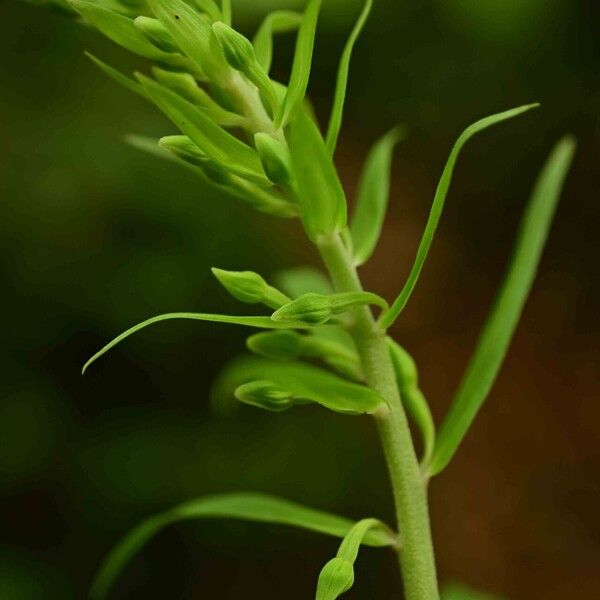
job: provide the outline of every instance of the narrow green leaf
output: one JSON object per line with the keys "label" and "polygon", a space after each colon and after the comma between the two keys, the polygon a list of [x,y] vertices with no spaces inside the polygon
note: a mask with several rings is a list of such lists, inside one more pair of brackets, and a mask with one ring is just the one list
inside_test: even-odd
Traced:
{"label": "narrow green leaf", "polygon": [[156,323],[168,320],[179,319],[183,319],[205,321],[219,323],[226,323],[266,329],[291,328],[289,324],[277,323],[268,317],[254,316],[237,316],[201,313],[177,312],[179,313],[167,313],[150,318],[128,329],[119,335],[92,356],[84,365],[82,369],[82,375],[86,371],[91,364],[123,340],[144,328]]}
{"label": "narrow green leaf", "polygon": [[393,149],[398,142],[406,136],[405,128],[396,127],[378,140],[368,154],[359,183],[357,200],[350,226],[350,230],[355,261],[355,265],[362,265],[370,258],[375,248],[381,232],[387,209],[390,189],[390,175]]}
{"label": "narrow green leaf", "polygon": [[422,461],[425,465],[430,460],[435,444],[435,424],[428,403],[418,385],[418,374],[416,364],[410,355],[398,344],[392,339],[388,337],[387,342],[397,380],[402,402],[413,419],[420,431],[423,439],[423,454]]}
{"label": "narrow green leaf", "polygon": [[357,20],[344,48],[338,69],[334,99],[326,139],[326,145],[331,155],[334,154],[342,122],[347,86],[350,63],[354,46],[364,26],[372,8],[373,0],[366,0],[365,4],[362,11]]}
{"label": "narrow green leaf", "polygon": [[390,529],[378,519],[370,518],[358,521],[345,536],[335,557],[324,566],[319,576],[316,595],[316,600],[335,600],[351,588],[354,582],[354,566],[360,547],[364,542],[367,536],[378,530],[383,534]]}
{"label": "narrow green leaf", "polygon": [[488,394],[501,366],[533,282],[565,179],[574,155],[576,146],[574,139],[567,136],[557,144],[539,175],[521,223],[512,260],[495,302],[448,413],[441,427],[429,469],[429,474],[434,475],[442,471],[452,458]]}
{"label": "narrow green leaf", "polygon": [[346,292],[327,295],[311,293],[307,293],[276,310],[271,317],[274,321],[295,322],[301,322],[313,325],[320,325],[325,323],[334,316],[370,304],[378,306],[385,310],[388,306],[387,302],[379,296],[370,292]]}
{"label": "narrow green leaf", "polygon": [[318,17],[322,0],[309,0],[298,34],[294,58],[287,92],[274,121],[275,127],[283,127],[294,118],[305,96],[311,69],[313,51]]}
{"label": "narrow green leaf", "polygon": [[220,393],[223,394],[226,387],[231,390],[252,382],[260,381],[267,382],[287,392],[300,403],[313,402],[335,412],[354,415],[388,410],[385,401],[377,393],[366,386],[351,382],[318,367],[302,363],[294,363],[251,357],[246,357],[230,364],[221,375]]}
{"label": "narrow green leaf", "polygon": [[396,319],[404,308],[414,289],[426,259],[441,216],[457,159],[462,148],[471,137],[483,130],[493,125],[514,117],[539,106],[539,104],[529,104],[484,118],[469,126],[459,137],[450,154],[437,187],[430,213],[416,256],[412,269],[404,286],[388,313],[384,314],[380,320],[380,325],[385,328],[389,327]]}
{"label": "narrow green leaf", "polygon": [[210,117],[198,107],[194,105],[178,94],[141,74],[137,74],[138,79],[148,94],[155,103],[183,133],[190,137],[193,141],[207,157],[226,170],[261,184],[270,185],[257,154],[251,147],[239,140],[212,121]]}
{"label": "narrow green leaf", "polygon": [[[336,537],[343,537],[352,527],[354,522],[343,517],[306,507],[293,502],[262,494],[241,492],[203,497],[180,504],[169,510],[149,518],[128,533],[113,549],[105,560],[93,582],[90,593],[91,600],[100,600],[105,599],[115,581],[132,558],[162,529],[177,522],[195,519],[231,519],[283,525],[300,528]],[[371,530],[362,542],[367,545],[377,547],[390,546],[396,544],[396,536],[388,529],[379,528]]]}
{"label": "narrow green leaf", "polygon": [[91,59],[94,63],[98,67],[113,80],[127,89],[141,96],[148,100],[148,96],[142,86],[132,79],[124,75],[120,72],[102,61],[87,51],[86,56]]}
{"label": "narrow green leaf", "polygon": [[70,0],[70,4],[89,22],[110,39],[114,42],[135,53],[153,60],[164,60],[174,56],[155,47],[135,25],[132,19],[91,2],[84,0]]}
{"label": "narrow green leaf", "polygon": [[346,197],[331,157],[328,153],[317,125],[304,111],[300,111],[296,119],[290,125],[288,138],[293,169],[297,184],[298,201],[304,226],[310,239],[316,243],[322,238],[341,231],[346,226],[347,216]]}
{"label": "narrow green leaf", "polygon": [[302,22],[303,15],[297,12],[285,10],[278,10],[272,12],[265,17],[253,39],[253,43],[257,60],[265,72],[269,72],[271,67],[273,50],[273,34],[285,33],[296,30]]}

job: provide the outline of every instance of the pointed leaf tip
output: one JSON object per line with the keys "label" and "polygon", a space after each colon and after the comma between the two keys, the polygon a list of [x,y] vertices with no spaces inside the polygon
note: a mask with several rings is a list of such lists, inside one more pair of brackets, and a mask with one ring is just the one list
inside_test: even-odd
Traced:
{"label": "pointed leaf tip", "polygon": [[390,327],[398,317],[406,305],[415,287],[429,252],[444,206],[456,163],[461,150],[464,146],[473,136],[487,128],[506,120],[517,116],[539,106],[538,102],[518,107],[480,119],[466,128],[455,143],[444,168],[437,187],[427,223],[416,254],[415,260],[405,284],[389,311],[380,318],[379,325],[384,328]]}

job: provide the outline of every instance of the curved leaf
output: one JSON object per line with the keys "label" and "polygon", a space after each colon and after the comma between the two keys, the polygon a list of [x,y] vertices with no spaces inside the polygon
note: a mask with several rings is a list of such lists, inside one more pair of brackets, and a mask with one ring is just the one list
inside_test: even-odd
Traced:
{"label": "curved leaf", "polygon": [[385,524],[375,518],[368,518],[356,523],[344,538],[335,557],[324,566],[319,576],[316,595],[316,600],[334,600],[352,587],[354,580],[354,574],[353,565],[356,560],[360,546],[364,543],[367,536],[371,535],[376,531],[380,531],[382,534],[389,530]]}
{"label": "curved leaf", "polygon": [[[123,340],[144,328],[159,322],[176,319],[193,320],[241,325],[251,327],[269,329],[290,328],[290,324],[277,323],[272,321],[270,317],[252,316],[239,316],[199,313],[180,312],[176,313],[169,313],[156,316],[139,323],[120,334],[91,357],[84,365],[82,369],[82,375],[91,364]],[[299,325],[300,328],[304,326]]]}
{"label": "curved leaf", "polygon": [[[129,532],[106,558],[91,587],[90,596],[93,600],[99,600],[105,598],[116,579],[133,556],[153,537],[162,529],[169,525],[185,520],[211,518],[226,518],[286,525],[300,528],[337,537],[343,537],[353,527],[353,522],[343,517],[305,507],[289,501],[266,495],[255,493],[233,493],[205,497],[183,503],[165,512],[151,517]],[[370,531],[363,543],[377,548],[396,544],[396,537],[390,530],[381,528]]]}
{"label": "curved leaf", "polygon": [[273,45],[273,35],[279,33],[284,33],[296,30],[302,22],[302,14],[294,11],[284,10],[278,10],[272,12],[265,17],[253,39],[253,43],[255,50],[256,59],[266,73],[270,71],[272,61]]}
{"label": "curved leaf", "polygon": [[390,174],[393,148],[406,134],[406,130],[398,126],[379,139],[368,154],[359,183],[357,200],[350,226],[355,264],[362,265],[370,258],[375,248],[381,232],[387,209],[390,189]]}
{"label": "curved leaf", "polygon": [[565,137],[557,144],[540,173],[520,226],[513,257],[495,302],[451,406],[440,429],[432,459],[428,471],[433,476],[443,470],[453,456],[489,392],[501,366],[533,282],[565,179],[574,155],[576,146],[573,138]]}
{"label": "curved leaf", "polygon": [[296,178],[298,201],[305,230],[312,241],[316,243],[322,238],[340,231],[345,227],[347,219],[346,197],[331,157],[328,153],[317,125],[304,111],[300,111],[289,127],[288,139],[294,173]]}
{"label": "curved leaf", "polygon": [[326,137],[326,145],[331,155],[334,154],[341,126],[345,101],[350,62],[354,46],[364,26],[372,8],[373,0],[366,0],[364,7],[356,22],[343,51],[338,70],[333,105]]}
{"label": "curved leaf", "polygon": [[147,94],[142,86],[132,79],[122,74],[121,72],[100,60],[89,52],[85,52],[86,56],[91,59],[94,64],[98,67],[114,81],[131,91],[141,96],[146,99],[149,99]]}
{"label": "curved leaf", "polygon": [[322,0],[309,0],[298,34],[294,58],[287,92],[274,120],[275,128],[283,127],[294,118],[305,96],[310,74],[314,44],[317,22]]}
{"label": "curved leaf", "polygon": [[430,213],[416,256],[415,261],[403,288],[390,309],[380,320],[380,325],[385,328],[389,327],[397,318],[405,306],[416,284],[426,259],[441,216],[454,169],[459,153],[468,140],[476,134],[490,126],[514,117],[539,106],[539,104],[529,104],[484,118],[469,126],[460,136],[452,149],[437,187]]}

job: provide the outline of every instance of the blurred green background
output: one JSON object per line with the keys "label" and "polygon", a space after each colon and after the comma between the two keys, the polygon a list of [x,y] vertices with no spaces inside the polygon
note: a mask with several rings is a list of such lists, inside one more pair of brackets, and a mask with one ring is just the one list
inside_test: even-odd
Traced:
{"label": "blurred green background", "polygon": [[[367,419],[345,418],[310,408],[275,416],[243,407],[231,418],[214,415],[208,401],[211,383],[226,359],[243,351],[243,329],[180,322],[163,324],[128,340],[81,377],[78,370],[86,358],[114,334],[145,317],[173,310],[245,312],[210,277],[209,266],[255,270],[269,276],[281,267],[316,262],[298,227],[263,217],[205,188],[188,172],[137,152],[122,142],[124,134],[166,135],[173,129],[155,110],[108,81],[82,54],[85,48],[126,70],[143,64],[67,18],[15,1],[0,3],[0,252],[2,315],[0,430],[0,599],[82,598],[100,560],[122,532],[148,514],[197,495],[248,488],[268,492],[355,517],[392,515],[386,475],[373,427]],[[354,57],[344,131],[337,160],[350,196],[368,145],[394,123],[409,123],[412,134],[397,152],[390,214],[378,252],[363,274],[373,290],[392,298],[408,272],[441,168],[455,137],[465,125],[482,116],[526,102],[541,101],[542,109],[489,131],[470,143],[461,158],[439,233],[419,286],[394,332],[420,363],[422,384],[438,420],[443,416],[499,281],[530,186],[553,142],[564,132],[575,132],[580,145],[539,275],[506,364],[486,406],[451,467],[431,484],[433,524],[441,580],[457,580],[513,599],[597,598],[600,593],[600,414],[598,370],[598,248],[600,124],[600,10],[596,0],[379,0]],[[113,598],[310,598],[321,566],[334,552],[338,542],[292,530],[231,522],[187,523],[162,533],[129,567]],[[326,119],[339,53],[361,3],[348,0],[327,1],[320,26],[311,91],[320,118]],[[347,598],[397,598],[400,585],[392,555],[366,549],[359,559],[356,585]],[[267,8],[303,2],[233,0],[237,27],[250,34]],[[275,73],[285,78],[294,43],[290,37],[278,41]]]}

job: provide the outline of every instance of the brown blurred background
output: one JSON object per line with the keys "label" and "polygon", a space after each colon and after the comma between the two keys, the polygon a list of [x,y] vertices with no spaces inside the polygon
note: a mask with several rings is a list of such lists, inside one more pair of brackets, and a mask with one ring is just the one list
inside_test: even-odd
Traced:
{"label": "brown blurred background", "polygon": [[[184,323],[164,324],[128,340],[81,378],[81,362],[118,331],[150,315],[173,310],[246,310],[227,298],[210,276],[209,266],[254,270],[269,275],[283,267],[317,260],[296,226],[261,217],[203,187],[186,172],[143,155],[121,142],[124,134],[166,135],[173,128],[150,108],[107,80],[82,54],[85,48],[126,70],[141,64],[70,20],[16,1],[0,2],[0,262],[3,301],[0,422],[0,599],[82,598],[99,561],[121,533],[148,514],[201,494],[243,489],[266,491],[357,518],[373,514],[392,520],[389,489],[372,423],[309,409],[274,415],[243,408],[230,419],[213,415],[207,400],[212,380],[227,359],[243,351],[244,330]],[[419,362],[422,386],[439,421],[445,413],[503,272],[520,215],[537,172],[555,140],[565,132],[575,133],[580,144],[537,280],[507,360],[489,400],[453,463],[431,486],[432,517],[441,580],[456,580],[516,600],[600,597],[600,412],[598,370],[598,157],[600,153],[600,11],[595,0],[379,0],[353,59],[345,126],[337,159],[351,198],[367,147],[386,129],[400,122],[410,124],[411,136],[397,150],[389,216],[378,252],[363,272],[366,285],[392,299],[411,264],[438,177],[452,143],[464,126],[484,115],[527,102],[541,101],[542,109],[488,131],[472,141],[461,156],[440,229],[418,287],[394,332]],[[201,522],[177,526],[158,536],[120,579],[113,598],[312,598],[318,572],[338,542],[289,529],[231,522]],[[323,12],[310,91],[320,117],[326,120],[339,53],[361,3],[328,0]],[[356,585],[347,598],[397,598],[400,584],[391,555],[367,548],[359,559]],[[233,0],[237,26],[250,34],[268,6],[283,6],[284,2]],[[277,43],[276,74],[285,78],[294,38],[284,38]]]}

